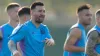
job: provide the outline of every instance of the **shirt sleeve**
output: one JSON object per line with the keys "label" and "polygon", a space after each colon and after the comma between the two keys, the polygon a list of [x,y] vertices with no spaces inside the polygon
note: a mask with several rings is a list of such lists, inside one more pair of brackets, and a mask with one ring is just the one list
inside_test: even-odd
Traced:
{"label": "shirt sleeve", "polygon": [[46,33],[46,38],[47,38],[51,39],[52,37],[49,30],[47,26],[45,26],[45,31],[46,31],[45,35]]}
{"label": "shirt sleeve", "polygon": [[22,27],[23,28],[15,29],[14,30],[9,38],[11,38],[9,39],[15,42],[13,43],[16,43],[23,39],[24,38],[26,34],[24,33],[26,33],[24,28]]}

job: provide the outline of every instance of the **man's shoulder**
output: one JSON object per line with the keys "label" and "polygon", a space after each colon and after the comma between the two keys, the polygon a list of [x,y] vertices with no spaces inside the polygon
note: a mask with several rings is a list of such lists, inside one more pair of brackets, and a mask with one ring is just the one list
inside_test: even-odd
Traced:
{"label": "man's shoulder", "polygon": [[17,34],[19,32],[25,32],[26,30],[26,25],[25,27],[22,23],[22,25],[20,25],[15,28],[14,29],[12,32],[11,36]]}
{"label": "man's shoulder", "polygon": [[8,23],[6,23],[0,26],[2,28],[8,26]]}
{"label": "man's shoulder", "polygon": [[78,25],[79,24],[74,24],[74,26],[73,24],[69,30],[70,32],[73,31],[77,32],[81,32],[81,30]]}
{"label": "man's shoulder", "polygon": [[42,23],[41,24],[42,27],[46,27],[48,26]]}
{"label": "man's shoulder", "polygon": [[76,38],[80,38],[82,33],[80,29],[76,27],[75,27],[71,29],[70,30],[70,34],[68,35],[73,36]]}
{"label": "man's shoulder", "polygon": [[26,30],[27,28],[28,27],[24,24],[21,25],[16,27],[15,30]]}
{"label": "man's shoulder", "polygon": [[98,32],[97,30],[96,32],[96,29],[94,27],[92,28],[88,31],[87,36],[91,35],[89,34],[95,35],[96,34],[97,36]]}
{"label": "man's shoulder", "polygon": [[7,23],[6,23],[0,26],[0,32],[6,31],[9,30],[9,26],[11,26]]}
{"label": "man's shoulder", "polygon": [[39,28],[43,29],[48,30],[48,26],[44,24],[41,24],[41,27]]}
{"label": "man's shoulder", "polygon": [[72,24],[71,28],[75,28],[78,27],[78,23],[77,23],[73,25]]}
{"label": "man's shoulder", "polygon": [[99,35],[98,31],[92,29],[88,32],[87,36],[89,37],[90,36],[94,37],[98,37]]}
{"label": "man's shoulder", "polygon": [[18,27],[22,29],[27,29],[29,27],[30,21],[28,21],[23,24]]}
{"label": "man's shoulder", "polygon": [[22,25],[26,25],[31,23],[30,19],[29,21],[26,22]]}

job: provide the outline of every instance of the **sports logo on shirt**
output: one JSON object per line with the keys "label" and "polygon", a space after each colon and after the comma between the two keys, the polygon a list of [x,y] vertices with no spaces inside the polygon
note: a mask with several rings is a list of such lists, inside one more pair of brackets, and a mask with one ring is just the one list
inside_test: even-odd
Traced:
{"label": "sports logo on shirt", "polygon": [[45,34],[45,30],[42,28],[41,27],[40,32],[41,34]]}

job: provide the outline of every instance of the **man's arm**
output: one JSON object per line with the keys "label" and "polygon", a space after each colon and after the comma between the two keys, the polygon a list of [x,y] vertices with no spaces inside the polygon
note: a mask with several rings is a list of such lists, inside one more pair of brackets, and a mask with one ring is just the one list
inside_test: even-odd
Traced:
{"label": "man's arm", "polygon": [[18,50],[17,52],[17,47],[16,49],[17,45],[17,44],[20,40],[24,39],[25,34],[26,36],[26,32],[22,27],[21,29],[16,32],[17,33],[13,32],[9,38],[10,38],[9,43],[8,41],[8,46],[10,50],[13,54],[13,56],[19,56],[20,55]]}
{"label": "man's arm", "polygon": [[70,52],[84,52],[85,49],[81,47],[75,46],[76,41],[81,37],[81,30],[77,28],[73,28],[75,29],[72,29],[69,36],[67,36],[68,38],[65,42],[64,46],[64,50],[66,50]]}
{"label": "man's arm", "polygon": [[8,46],[10,50],[12,53],[18,49],[16,49],[16,45],[11,39],[8,43]]}
{"label": "man's arm", "polygon": [[53,38],[49,39],[47,38],[46,37],[45,42],[47,45],[48,46],[53,46],[55,43]]}
{"label": "man's arm", "polygon": [[16,45],[11,39],[8,43],[8,46],[10,50],[13,54],[15,56],[21,56],[21,54],[17,51],[16,46]]}
{"label": "man's arm", "polygon": [[22,56],[22,52],[19,41],[17,44],[17,49],[21,54],[21,56]]}
{"label": "man's arm", "polygon": [[54,39],[53,39],[47,26],[45,28],[46,35],[45,42],[47,45],[48,46],[53,46],[55,43]]}
{"label": "man's arm", "polygon": [[92,31],[88,37],[88,40],[86,48],[86,54],[89,56],[97,56],[99,55],[95,52],[94,48],[95,46],[98,42],[98,38],[99,36],[97,31],[93,31],[93,33]]}

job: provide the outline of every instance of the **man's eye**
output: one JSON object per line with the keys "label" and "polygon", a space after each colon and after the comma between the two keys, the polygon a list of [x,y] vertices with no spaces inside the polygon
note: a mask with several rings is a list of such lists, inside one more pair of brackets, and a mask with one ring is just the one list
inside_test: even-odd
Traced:
{"label": "man's eye", "polygon": [[42,12],[42,10],[37,11],[40,12]]}
{"label": "man's eye", "polygon": [[88,14],[86,14],[86,16],[91,16]]}

